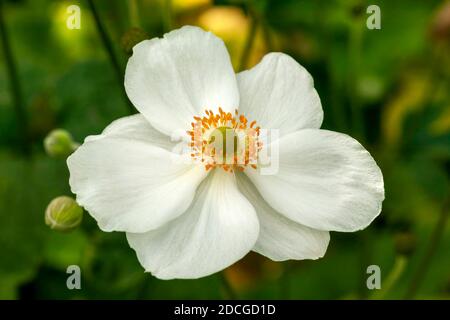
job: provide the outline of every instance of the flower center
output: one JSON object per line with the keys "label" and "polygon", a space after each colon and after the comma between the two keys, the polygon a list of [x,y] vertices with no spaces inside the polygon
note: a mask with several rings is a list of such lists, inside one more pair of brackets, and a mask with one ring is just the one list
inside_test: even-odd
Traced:
{"label": "flower center", "polygon": [[234,114],[225,112],[220,107],[218,115],[210,110],[205,110],[205,116],[194,116],[194,122],[191,123],[192,129],[188,133],[191,138],[191,157],[196,160],[203,162],[207,171],[216,167],[221,167],[226,171],[232,172],[236,170],[244,171],[249,166],[255,169],[257,168],[258,152],[261,148],[262,144],[259,140],[260,127],[256,125],[256,121],[252,121],[249,125],[247,118],[236,110]]}

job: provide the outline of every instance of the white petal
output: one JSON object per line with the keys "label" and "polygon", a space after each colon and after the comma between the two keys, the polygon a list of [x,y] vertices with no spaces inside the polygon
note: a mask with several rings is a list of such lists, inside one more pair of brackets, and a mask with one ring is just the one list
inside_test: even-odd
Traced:
{"label": "white petal", "polygon": [[186,160],[184,156],[172,153],[158,146],[165,146],[167,141],[156,135],[152,135],[155,130],[151,128],[149,124],[137,116],[117,120],[99,136],[90,137],[68,158],[67,162],[70,173],[69,183],[73,192],[77,197],[77,202],[87,210],[97,221],[102,230],[107,231],[145,232],[157,228],[175,218],[186,210],[194,197],[196,188],[206,175],[205,168],[196,166]]}
{"label": "white petal", "polygon": [[86,137],[85,142],[92,141],[106,137],[121,137],[136,140],[140,140],[165,149],[169,151],[173,151],[176,150],[176,145],[182,141],[172,141],[170,137],[153,128],[145,117],[139,113],[134,115],[121,118],[114,121],[104,129],[104,131],[99,135],[95,135]]}
{"label": "white petal", "polygon": [[261,62],[252,69],[239,73],[237,77],[240,94],[240,104],[239,111],[245,115],[250,122],[254,120],[264,129],[280,129],[280,136],[305,128],[320,128],[323,118],[323,112],[320,99],[313,85],[313,80],[308,71],[288,55],[280,53],[268,53]]}
{"label": "white petal", "polygon": [[292,259],[298,260],[309,259],[317,259],[323,257],[327,249],[330,238],[329,232],[325,231],[321,231],[304,226],[289,219],[273,209],[269,205],[261,196],[258,191],[245,175],[241,173],[237,175],[237,179],[239,190],[243,193],[256,209],[260,225],[260,231],[258,239],[253,250],[275,261],[282,261]]}
{"label": "white petal", "polygon": [[188,129],[195,115],[203,115],[205,109],[217,110],[220,106],[224,111],[231,111],[237,108],[239,104],[239,95],[236,79],[227,50],[222,40],[212,34],[197,27],[187,26],[167,34],[161,39],[144,40],[133,48],[133,55],[128,62],[125,75],[125,86],[128,96],[137,109],[146,117],[155,128],[168,135],[176,131]]}
{"label": "white petal", "polygon": [[261,175],[255,171],[248,171],[248,175],[267,202],[275,209],[295,221],[315,229],[338,231],[355,231],[365,228],[381,212],[381,205],[384,198],[384,186],[382,173],[371,155],[354,139],[346,135],[330,131],[314,129],[305,129],[285,136],[279,140],[279,171],[274,175]]}
{"label": "white petal", "polygon": [[131,247],[135,249],[139,260],[144,269],[161,279],[184,278],[199,278],[222,270],[240,259],[252,249],[258,236],[259,226],[254,208],[240,192],[237,188],[234,175],[225,172],[221,169],[215,169],[203,183],[199,186],[196,197],[187,211],[181,216],[159,229],[142,234],[127,233],[127,238]]}

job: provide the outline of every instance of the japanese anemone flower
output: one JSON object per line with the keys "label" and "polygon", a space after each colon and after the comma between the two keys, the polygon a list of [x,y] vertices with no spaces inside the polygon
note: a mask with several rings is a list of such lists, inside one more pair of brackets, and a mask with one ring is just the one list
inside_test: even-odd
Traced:
{"label": "japanese anemone flower", "polygon": [[[380,212],[384,194],[383,175],[371,155],[354,139],[344,134],[320,129],[323,118],[321,103],[310,74],[292,58],[283,53],[269,53],[252,69],[235,74],[224,43],[213,34],[196,27],[186,26],[158,38],[142,41],[135,46],[126,68],[125,86],[128,97],[140,113],[114,121],[99,135],[87,137],[84,142],[67,160],[70,173],[70,186],[78,201],[96,220],[103,231],[126,232],[127,239],[145,270],[162,279],[203,277],[226,268],[253,250],[275,261],[291,259],[317,259],[325,254],[329,241],[329,231],[351,232],[365,228]],[[264,175],[261,155],[270,153],[277,148],[277,170]],[[222,147],[212,137],[218,134],[223,136]],[[278,132],[275,138],[268,140],[270,130]],[[230,141],[234,143],[232,148],[225,147]]]}

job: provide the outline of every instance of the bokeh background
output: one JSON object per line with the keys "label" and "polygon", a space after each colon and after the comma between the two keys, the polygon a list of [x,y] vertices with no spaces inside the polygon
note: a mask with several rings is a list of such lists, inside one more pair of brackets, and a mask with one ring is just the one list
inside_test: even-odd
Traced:
{"label": "bokeh background", "polygon": [[[432,0],[365,1],[361,0],[259,0],[255,1],[233,0],[96,0],[92,1],[0,0],[2,32],[0,59],[0,299],[86,299],[227,298],[226,282],[239,298],[328,299],[401,299],[405,298],[450,299],[450,229],[448,225],[450,153],[450,5],[448,1]],[[87,135],[97,134],[114,119],[127,115],[132,111],[123,91],[124,68],[133,43],[144,38],[161,37],[165,32],[186,24],[197,25],[214,32],[226,42],[236,71],[252,67],[268,51],[280,51],[290,54],[312,73],[325,113],[323,128],[347,133],[358,139],[371,152],[384,173],[386,194],[382,213],[367,230],[351,234],[333,233],[326,257],[317,261],[292,261],[276,263],[253,253],[221,274],[195,280],[161,281],[144,272],[122,233],[102,233],[87,213],[80,228],[68,233],[61,233],[46,227],[43,214],[49,202],[59,195],[71,195],[65,159],[51,157],[44,151],[43,140],[52,129],[64,128],[80,143]],[[372,292],[366,288],[367,265],[380,265],[382,276],[382,290]],[[82,290],[68,290],[66,268],[74,263],[82,269]],[[81,7],[81,30],[71,30],[66,27],[67,7],[75,3]],[[366,29],[368,4],[377,4],[381,10],[381,30]]]}

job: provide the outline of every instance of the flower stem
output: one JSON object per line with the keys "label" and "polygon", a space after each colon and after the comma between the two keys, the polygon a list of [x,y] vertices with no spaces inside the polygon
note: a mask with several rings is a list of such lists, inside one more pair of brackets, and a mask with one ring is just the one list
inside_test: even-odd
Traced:
{"label": "flower stem", "polygon": [[395,259],[394,265],[393,266],[385,281],[382,282],[381,290],[375,292],[371,295],[370,299],[383,299],[387,295],[403,273],[407,264],[407,260],[406,256],[402,255],[398,255]]}
{"label": "flower stem", "polygon": [[3,5],[3,0],[0,0],[0,35],[6,63],[6,68],[7,70],[11,88],[12,98],[18,124],[19,138],[20,136],[22,150],[25,155],[29,155],[31,150],[29,139],[28,122],[26,111],[24,107],[24,100],[22,94],[22,90],[19,79],[16,64],[12,52],[9,40],[8,30],[7,29],[4,18]]}
{"label": "flower stem", "polygon": [[444,204],[434,229],[432,233],[430,241],[424,256],[420,262],[418,267],[416,271],[413,276],[412,280],[408,289],[405,295],[405,299],[413,299],[415,296],[423,280],[430,265],[432,259],[438,247],[438,246],[446,227],[446,223],[448,219],[450,208],[450,196],[448,196]]}
{"label": "flower stem", "polygon": [[267,52],[271,52],[275,50],[274,48],[275,48],[274,42],[271,34],[270,29],[266,21],[263,21],[262,26],[263,33],[264,39],[266,46],[266,50]]}
{"label": "flower stem", "polygon": [[227,299],[232,300],[236,300],[238,297],[227,278],[224,271],[219,273],[220,280],[221,280],[224,293],[224,298]]}
{"label": "flower stem", "polygon": [[331,45],[332,39],[329,29],[325,23],[328,19],[329,2],[326,0],[320,0],[318,3],[315,16],[316,21],[318,21],[318,33],[321,39],[323,39],[320,44],[321,47],[322,57],[326,69],[329,105],[333,121],[335,131],[346,132],[348,127],[345,115],[344,105],[340,98],[340,94],[343,90],[339,89],[340,82],[333,67],[333,56],[327,53],[332,51]]}
{"label": "flower stem", "polygon": [[172,12],[172,0],[164,0],[164,7],[163,18],[164,30],[165,32],[169,32],[172,28],[173,27]]}
{"label": "flower stem", "polygon": [[135,113],[135,109],[128,99],[125,92],[124,86],[124,82],[123,71],[119,63],[119,61],[116,55],[111,41],[101,20],[100,16],[96,7],[93,0],[88,0],[88,3],[94,18],[95,24],[102,41],[102,43],[108,55],[111,64],[113,68],[119,85],[121,89],[127,105],[129,113],[131,114]]}
{"label": "flower stem", "polygon": [[366,284],[367,272],[366,274],[367,267],[372,259],[372,252],[371,243],[372,245],[371,237],[371,233],[369,229],[366,229],[356,236],[359,243],[359,256],[358,263],[361,267],[359,276],[360,278],[358,290],[358,296],[362,299],[366,299],[368,295],[368,292]]}
{"label": "flower stem", "polygon": [[364,122],[361,103],[357,88],[358,84],[361,59],[361,53],[363,34],[363,28],[358,20],[352,23],[349,36],[348,51],[348,55],[351,66],[348,81],[348,93],[351,115],[352,129],[357,138],[364,141],[365,135]]}
{"label": "flower stem", "polygon": [[140,27],[140,22],[138,6],[137,0],[130,0],[128,1],[129,15],[129,20],[131,27]]}
{"label": "flower stem", "polygon": [[290,299],[291,294],[290,281],[290,277],[291,273],[294,268],[294,265],[292,261],[287,261],[283,263],[283,265],[284,269],[279,279],[278,278],[279,285],[280,295],[279,299],[288,300]]}
{"label": "flower stem", "polygon": [[250,14],[251,21],[246,40],[241,57],[239,65],[239,71],[241,71],[245,70],[248,64],[249,57],[253,47],[254,41],[255,43],[256,34],[258,26],[258,20],[254,14]]}

